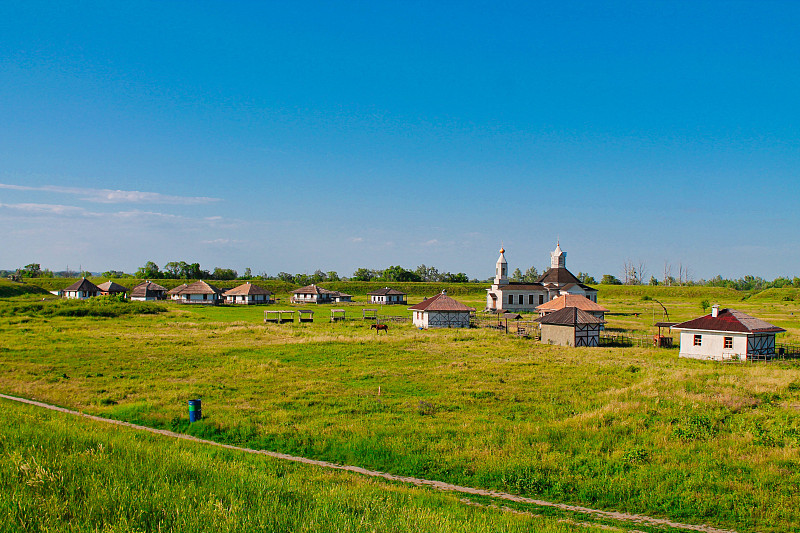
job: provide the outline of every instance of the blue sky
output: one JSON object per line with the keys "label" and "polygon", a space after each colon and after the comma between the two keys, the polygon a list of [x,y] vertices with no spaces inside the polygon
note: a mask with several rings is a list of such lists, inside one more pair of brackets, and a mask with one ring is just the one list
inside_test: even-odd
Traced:
{"label": "blue sky", "polygon": [[27,1],[0,3],[0,223],[3,229],[0,269],[38,262],[52,269],[74,268],[134,270],[150,259],[161,265],[173,259],[265,273],[335,270],[346,276],[359,267],[431,265],[481,278],[491,277],[501,241],[511,268],[546,267],[556,239],[560,239],[572,271],[619,275],[624,260],[646,263],[649,273],[662,276],[665,261],[689,268],[694,277],[800,274],[800,194],[800,38],[800,2],[562,2],[162,3],[62,3]]}

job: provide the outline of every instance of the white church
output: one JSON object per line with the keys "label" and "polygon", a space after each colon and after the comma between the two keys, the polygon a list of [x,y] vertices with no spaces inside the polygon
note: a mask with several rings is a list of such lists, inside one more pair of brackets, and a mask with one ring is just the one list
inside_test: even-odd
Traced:
{"label": "white church", "polygon": [[505,250],[501,248],[499,257],[497,261],[495,277],[491,288],[487,289],[487,295],[486,308],[493,311],[536,312],[536,307],[562,295],[582,295],[593,302],[597,303],[597,290],[582,283],[566,268],[566,255],[558,242],[555,249],[551,254],[551,267],[533,283],[519,282],[511,282],[508,278],[508,265],[504,255]]}

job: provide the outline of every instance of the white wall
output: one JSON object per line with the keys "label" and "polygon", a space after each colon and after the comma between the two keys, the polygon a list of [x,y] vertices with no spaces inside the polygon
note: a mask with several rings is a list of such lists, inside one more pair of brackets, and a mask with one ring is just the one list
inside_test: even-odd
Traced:
{"label": "white wall", "polygon": [[[708,332],[684,330],[680,332],[680,357],[700,359],[726,360],[737,359],[745,360],[747,352],[747,334],[728,332]],[[724,337],[731,337],[733,341],[733,347],[729,349],[724,348]],[[701,346],[694,346],[694,335],[701,335]]]}

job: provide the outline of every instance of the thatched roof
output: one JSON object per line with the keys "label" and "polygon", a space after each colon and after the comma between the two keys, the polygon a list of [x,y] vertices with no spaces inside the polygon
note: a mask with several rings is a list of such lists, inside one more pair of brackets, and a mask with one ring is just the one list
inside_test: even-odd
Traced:
{"label": "thatched roof", "polygon": [[273,294],[272,292],[259,286],[251,284],[249,281],[245,283],[229,290],[225,291],[225,296],[248,295],[266,295],[268,296]]}
{"label": "thatched roof", "polygon": [[580,324],[603,324],[605,321],[580,309],[573,307],[565,307],[534,320],[542,324],[559,325],[574,326]]}
{"label": "thatched roof", "polygon": [[428,311],[465,311],[472,312],[476,309],[465,305],[446,295],[444,291],[441,293],[436,295],[408,308],[409,310]]}

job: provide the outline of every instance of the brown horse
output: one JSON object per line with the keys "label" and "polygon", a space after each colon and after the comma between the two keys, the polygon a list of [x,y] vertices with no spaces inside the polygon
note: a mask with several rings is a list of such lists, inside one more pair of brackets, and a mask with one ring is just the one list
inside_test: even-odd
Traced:
{"label": "brown horse", "polygon": [[385,331],[388,335],[388,325],[386,324],[372,324],[370,329],[375,329],[377,334],[381,331]]}

